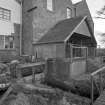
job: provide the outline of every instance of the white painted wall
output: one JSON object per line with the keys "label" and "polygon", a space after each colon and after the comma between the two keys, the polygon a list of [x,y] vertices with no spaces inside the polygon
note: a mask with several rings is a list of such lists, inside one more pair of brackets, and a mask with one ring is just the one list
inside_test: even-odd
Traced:
{"label": "white painted wall", "polygon": [[21,22],[21,8],[20,4],[19,4],[14,0],[0,0],[0,7],[10,10],[11,10],[11,21],[7,21],[0,19],[0,35],[11,35],[11,33],[14,33],[14,25],[13,24],[15,23],[20,24]]}

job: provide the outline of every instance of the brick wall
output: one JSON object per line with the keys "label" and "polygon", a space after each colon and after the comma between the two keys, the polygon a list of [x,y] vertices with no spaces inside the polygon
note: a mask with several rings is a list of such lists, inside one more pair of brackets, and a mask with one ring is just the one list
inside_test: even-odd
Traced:
{"label": "brick wall", "polygon": [[43,0],[43,3],[42,0],[38,0],[36,1],[34,0],[33,3],[33,4],[37,4],[37,8],[38,7],[34,12],[33,10],[33,18],[34,16],[33,21],[33,41],[36,42],[48,31],[51,27],[59,21],[65,19],[66,19],[66,8],[69,7],[72,9],[71,3],[67,0],[55,0],[54,4],[53,2],[54,6],[54,10],[52,11],[48,11],[46,8],[46,0]]}
{"label": "brick wall", "polygon": [[16,59],[18,54],[16,50],[14,49],[4,49],[0,50],[0,62],[6,62],[7,63],[11,61],[11,60],[15,60]]}
{"label": "brick wall", "polygon": [[11,34],[14,36],[14,48],[12,49],[0,49],[0,62],[10,62],[12,60],[16,59],[18,57],[20,49],[20,24],[14,24],[14,33]]}
{"label": "brick wall", "polygon": [[[94,32],[94,24],[92,18],[85,0],[81,1],[83,2],[78,3],[75,5],[72,4],[71,0],[53,0],[53,9],[54,7],[53,11],[51,11],[47,10],[46,4],[47,0],[24,0],[23,7],[23,41],[22,39],[23,43],[23,54],[31,55],[33,50],[32,46],[32,42],[36,42],[51,28],[55,25],[58,21],[66,19],[67,15],[66,11],[67,7],[71,8],[72,12],[72,17],[79,16],[88,16],[88,21],[90,24],[91,30],[93,34]],[[76,14],[75,11],[75,6],[76,8]]]}
{"label": "brick wall", "polygon": [[23,24],[22,31],[22,52],[23,54],[27,54],[28,51],[28,54],[31,54],[32,48],[32,44],[33,30],[32,24],[33,16],[33,12],[32,11],[30,12],[27,11],[33,7],[32,4],[32,0],[24,0],[23,5],[23,9],[22,7],[23,11],[23,14],[22,23],[23,21],[22,26]]}
{"label": "brick wall", "polygon": [[[54,10],[52,11],[47,10],[46,4],[46,0],[25,0],[23,4],[23,46],[24,50],[23,48],[23,53],[28,54],[32,54],[32,43],[33,41],[36,42],[52,27],[59,21],[65,19],[66,19],[66,8],[68,7],[72,9],[72,18],[74,15],[74,9],[70,0],[53,0],[54,6]],[[27,10],[35,7],[36,6],[37,8],[32,10],[29,12],[27,12]]]}
{"label": "brick wall", "polygon": [[13,33],[14,37],[14,46],[17,54],[19,55],[20,53],[20,24],[18,24],[14,23],[14,29],[15,33]]}

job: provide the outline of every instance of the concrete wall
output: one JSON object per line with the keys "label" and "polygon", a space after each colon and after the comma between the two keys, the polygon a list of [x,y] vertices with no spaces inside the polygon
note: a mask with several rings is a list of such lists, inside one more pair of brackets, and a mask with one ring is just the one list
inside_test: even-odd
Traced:
{"label": "concrete wall", "polygon": [[74,78],[83,74],[86,72],[86,59],[84,60],[79,59],[74,61],[70,64],[70,77],[73,78]]}
{"label": "concrete wall", "polygon": [[48,59],[47,62],[46,77],[46,81],[50,81],[51,83],[53,82],[57,83],[55,81],[51,81],[55,79],[61,81],[61,82],[63,81],[67,82],[65,81],[70,81],[72,77],[73,78],[77,78],[77,76],[79,76],[85,73],[86,71],[86,59],[83,59],[73,60],[73,62],[71,62],[71,59],[65,58],[58,58],[54,59]]}

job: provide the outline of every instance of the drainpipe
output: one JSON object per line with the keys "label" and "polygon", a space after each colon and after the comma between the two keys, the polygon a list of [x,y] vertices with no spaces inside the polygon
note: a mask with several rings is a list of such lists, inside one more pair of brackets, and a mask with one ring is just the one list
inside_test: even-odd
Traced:
{"label": "drainpipe", "polygon": [[22,53],[22,10],[23,4],[23,0],[22,0],[20,6],[21,6],[20,15],[20,54],[19,54],[21,57]]}
{"label": "drainpipe", "polygon": [[76,5],[74,8],[74,17],[76,17]]}

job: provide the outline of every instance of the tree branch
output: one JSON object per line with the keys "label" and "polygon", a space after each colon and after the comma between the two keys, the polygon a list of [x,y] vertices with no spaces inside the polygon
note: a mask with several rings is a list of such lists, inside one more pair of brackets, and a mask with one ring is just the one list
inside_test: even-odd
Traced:
{"label": "tree branch", "polygon": [[105,19],[105,17],[102,17],[98,16],[94,18],[101,19]]}

